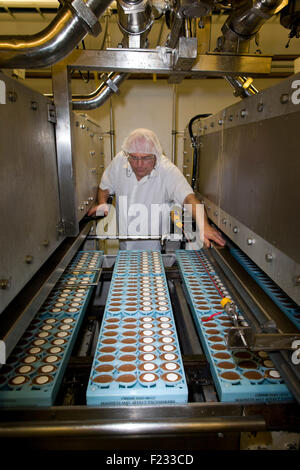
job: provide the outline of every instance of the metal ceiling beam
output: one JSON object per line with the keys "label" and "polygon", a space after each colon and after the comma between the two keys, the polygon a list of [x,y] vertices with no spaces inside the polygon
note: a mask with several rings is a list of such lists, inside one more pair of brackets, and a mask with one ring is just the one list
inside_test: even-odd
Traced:
{"label": "metal ceiling beam", "polygon": [[65,66],[70,69],[93,70],[138,73],[154,73],[169,74],[172,72],[179,74],[197,76],[205,75],[208,76],[217,76],[246,74],[250,76],[256,76],[270,74],[272,57],[255,56],[249,55],[235,55],[218,53],[198,55],[194,65],[189,71],[185,70],[175,70],[174,65],[174,56],[171,50],[167,51],[162,48],[152,49],[121,49],[117,48],[100,51],[94,50],[74,50],[64,61],[60,62],[60,66]]}

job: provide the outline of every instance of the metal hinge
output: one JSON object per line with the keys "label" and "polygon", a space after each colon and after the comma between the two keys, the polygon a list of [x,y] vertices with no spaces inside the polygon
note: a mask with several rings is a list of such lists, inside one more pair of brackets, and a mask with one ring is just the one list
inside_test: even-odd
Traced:
{"label": "metal hinge", "polygon": [[52,104],[48,104],[47,107],[48,117],[48,121],[52,123],[56,124],[57,121],[56,116],[56,110],[55,105]]}

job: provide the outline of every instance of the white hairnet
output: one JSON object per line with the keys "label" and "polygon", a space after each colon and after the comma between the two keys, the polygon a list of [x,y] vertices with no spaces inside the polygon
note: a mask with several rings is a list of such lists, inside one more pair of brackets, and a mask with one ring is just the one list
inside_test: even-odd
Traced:
{"label": "white hairnet", "polygon": [[138,128],[129,134],[127,138],[123,141],[122,150],[126,153],[134,154],[135,153],[153,154],[159,158],[162,154],[162,148],[160,144],[159,140],[156,134],[152,130],[142,128]]}

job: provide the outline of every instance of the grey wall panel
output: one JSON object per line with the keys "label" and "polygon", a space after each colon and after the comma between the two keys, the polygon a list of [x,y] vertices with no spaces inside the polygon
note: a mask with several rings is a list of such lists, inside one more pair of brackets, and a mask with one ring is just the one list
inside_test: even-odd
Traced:
{"label": "grey wall panel", "polygon": [[[199,131],[199,138],[201,147],[197,186],[198,192],[205,200],[210,218],[293,299],[300,304],[300,219],[299,215],[300,199],[299,185],[300,181],[299,139],[300,119],[300,73],[276,85],[238,103],[202,121]],[[266,263],[266,256],[271,256],[273,261]]]}
{"label": "grey wall panel", "polygon": [[2,311],[46,260],[62,241],[57,232],[57,226],[60,216],[54,131],[54,125],[48,121],[48,105],[50,101],[32,90],[0,73],[0,80],[5,89],[5,102],[0,105],[0,189],[1,193],[0,270],[1,287],[0,292],[0,313]]}
{"label": "grey wall panel", "polygon": [[300,264],[300,250],[299,245],[300,223],[299,211],[300,201],[299,181],[300,175],[300,160],[297,155],[297,151],[299,139],[298,135],[300,123],[300,112],[283,117],[277,117],[260,122],[224,130],[224,170],[221,191],[221,207],[257,233]]}

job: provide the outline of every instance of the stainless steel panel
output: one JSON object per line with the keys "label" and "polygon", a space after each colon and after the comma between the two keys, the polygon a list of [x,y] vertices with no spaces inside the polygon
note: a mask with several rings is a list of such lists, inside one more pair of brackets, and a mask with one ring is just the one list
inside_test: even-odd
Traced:
{"label": "stainless steel panel", "polygon": [[0,245],[1,249],[0,274],[1,285],[0,294],[0,313],[6,307],[57,247],[62,240],[57,233],[57,225],[60,219],[54,129],[54,125],[48,121],[48,107],[50,101],[16,81],[0,73],[0,81],[6,90],[6,104],[0,104],[0,153],[1,169],[0,174],[1,208],[1,222]]}
{"label": "stainless steel panel", "polygon": [[61,65],[57,65],[52,68],[52,78],[54,101],[56,108],[57,119],[56,130],[56,144],[57,154],[58,176],[60,200],[62,227],[63,232],[68,236],[77,236],[79,230],[78,225],[76,208],[77,204],[74,188],[75,180],[73,164],[72,151],[74,147],[72,141],[73,114],[71,108],[71,92],[70,77],[67,68]]}
{"label": "stainless steel panel", "polygon": [[[203,197],[204,202],[210,219],[245,253],[272,279],[297,303],[300,305],[300,298],[299,285],[294,281],[299,277],[300,265],[281,251],[274,245],[265,240],[257,233],[223,210],[207,198]],[[249,241],[255,242],[249,244]]]}
{"label": "stainless steel panel", "polygon": [[242,223],[257,233],[264,239],[275,246],[291,258],[300,264],[300,250],[299,246],[300,234],[300,221],[299,212],[300,196],[299,189],[300,165],[298,154],[299,142],[300,108],[298,113],[277,117],[260,122],[229,129],[224,131],[224,166],[221,192],[221,207]]}
{"label": "stainless steel panel", "polygon": [[72,130],[73,138],[73,163],[75,170],[75,189],[77,205],[76,207],[77,215],[77,220],[80,220],[91,206],[96,202],[97,190],[104,168],[103,137],[101,127],[96,123],[90,120],[87,115],[75,113],[73,118],[74,126]]}
{"label": "stainless steel panel", "polygon": [[[298,189],[300,172],[298,133],[299,133],[300,113],[299,93],[294,85],[300,78],[300,73],[273,87],[228,108],[217,114],[202,121],[201,136],[201,151],[197,191],[206,199],[210,218],[294,300],[300,304],[300,252],[299,248],[300,228],[299,208],[300,204],[300,193]],[[266,253],[272,254],[272,261],[266,261]],[[237,226],[237,232],[232,231]]]}
{"label": "stainless steel panel", "polygon": [[91,206],[95,200],[97,192],[96,188],[100,180],[103,163],[103,154],[101,136],[101,128],[96,124],[72,111],[70,76],[68,68],[61,64],[53,66],[53,87],[54,101],[56,108],[56,140],[60,202],[61,208],[62,230],[66,236],[77,236],[79,229],[79,222]]}

